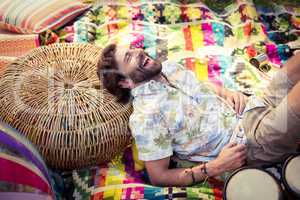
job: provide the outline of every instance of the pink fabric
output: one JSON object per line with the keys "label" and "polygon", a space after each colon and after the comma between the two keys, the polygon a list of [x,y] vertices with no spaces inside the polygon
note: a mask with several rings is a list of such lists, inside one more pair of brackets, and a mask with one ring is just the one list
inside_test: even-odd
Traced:
{"label": "pink fabric", "polygon": [[29,169],[22,165],[11,160],[9,160],[5,158],[0,158],[0,164],[1,168],[0,173],[0,181],[5,181],[10,182],[27,185],[39,189],[44,192],[48,194],[52,193],[50,185],[38,175]]}
{"label": "pink fabric", "polygon": [[0,195],[0,199],[7,200],[53,200],[53,198],[51,196],[42,194],[29,193],[17,192],[1,192]]}
{"label": "pink fabric", "polygon": [[204,45],[207,46],[211,45],[215,45],[215,41],[213,37],[214,35],[211,23],[202,23],[202,29],[204,36]]}

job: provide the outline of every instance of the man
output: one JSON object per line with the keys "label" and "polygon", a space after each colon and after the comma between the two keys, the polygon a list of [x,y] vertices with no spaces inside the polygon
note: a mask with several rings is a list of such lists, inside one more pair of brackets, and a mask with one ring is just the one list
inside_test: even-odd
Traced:
{"label": "man", "polygon": [[[117,97],[120,102],[127,102],[132,99],[134,110],[130,118],[130,127],[138,148],[139,159],[144,161],[150,180],[154,185],[169,186],[185,186],[203,180],[208,176],[216,176],[244,165],[246,160],[250,163],[258,163],[282,161],[285,155],[296,151],[297,142],[300,138],[300,102],[298,98],[300,94],[300,53],[291,58],[274,78],[262,97],[251,96],[248,100],[243,94],[234,92],[213,84],[200,83],[191,71],[183,69],[179,64],[169,61],[162,63],[152,58],[141,49],[123,47],[112,44],[104,48],[98,67],[98,74],[107,90]],[[173,155],[184,160],[197,162],[198,164],[191,168],[169,168],[170,159]]]}

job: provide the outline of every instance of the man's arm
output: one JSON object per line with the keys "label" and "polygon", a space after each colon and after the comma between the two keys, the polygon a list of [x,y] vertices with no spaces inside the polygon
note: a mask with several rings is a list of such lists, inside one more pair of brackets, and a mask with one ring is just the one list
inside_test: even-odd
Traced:
{"label": "man's arm", "polygon": [[[202,181],[207,176],[201,172],[202,167],[203,169],[203,164],[200,164],[192,168],[186,168],[168,169],[170,157],[162,159],[153,161],[146,161],[145,164],[150,180],[153,185],[164,186],[187,186],[193,184],[193,179],[191,175],[190,170],[192,170],[194,174],[196,181]],[[207,172],[209,176],[216,176],[220,175],[224,172],[232,170],[242,166],[245,162],[246,156],[246,149],[245,145],[241,144],[234,144],[232,143],[225,146],[219,155],[216,159],[209,162],[206,165]]]}

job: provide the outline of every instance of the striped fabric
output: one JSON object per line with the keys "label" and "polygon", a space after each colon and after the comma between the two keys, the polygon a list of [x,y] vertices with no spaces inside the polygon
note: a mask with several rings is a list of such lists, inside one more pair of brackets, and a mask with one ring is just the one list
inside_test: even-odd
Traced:
{"label": "striped fabric", "polygon": [[76,17],[89,8],[89,5],[84,4],[79,1],[73,0],[13,0],[2,0],[0,3],[0,26],[11,31],[21,33],[39,33],[44,31],[48,29],[56,29],[61,26],[65,24]]}
{"label": "striped fabric", "polygon": [[26,54],[33,49],[39,46],[40,46],[39,39],[39,35],[37,34],[20,34],[14,33],[0,29],[0,77],[1,77],[5,70],[7,65],[17,58],[17,57],[22,56]]}
{"label": "striped fabric", "polygon": [[[17,131],[11,127],[1,121],[0,122],[0,192],[19,192],[40,193],[50,195],[48,200],[52,200],[54,196],[53,188],[52,179],[49,172],[47,167],[43,159],[39,153],[31,143],[22,135]],[[12,197],[7,199],[14,199],[14,193],[11,193]]]}
{"label": "striped fabric", "polygon": [[22,56],[26,54],[31,50],[35,48],[40,46],[39,42],[39,38],[38,34],[21,34],[13,33],[8,31],[4,31],[0,29],[0,56],[17,57]]}

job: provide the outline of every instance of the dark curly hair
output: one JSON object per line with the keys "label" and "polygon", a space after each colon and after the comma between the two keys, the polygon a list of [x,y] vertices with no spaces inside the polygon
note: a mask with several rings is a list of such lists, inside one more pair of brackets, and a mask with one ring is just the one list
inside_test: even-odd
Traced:
{"label": "dark curly hair", "polygon": [[103,49],[98,64],[97,68],[97,72],[98,76],[104,87],[106,89],[117,98],[117,101],[121,103],[128,103],[130,99],[131,95],[131,90],[127,88],[122,88],[119,84],[120,81],[126,79],[126,77],[119,72],[118,64],[117,63],[115,57],[116,45],[114,44],[110,44]]}

